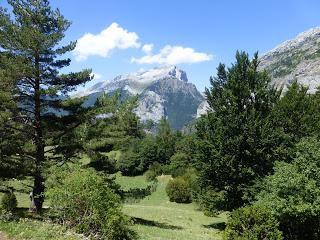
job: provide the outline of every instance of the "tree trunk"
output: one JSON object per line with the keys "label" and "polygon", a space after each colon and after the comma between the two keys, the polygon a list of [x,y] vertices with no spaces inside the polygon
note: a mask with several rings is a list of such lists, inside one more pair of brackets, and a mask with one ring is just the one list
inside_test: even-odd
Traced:
{"label": "tree trunk", "polygon": [[44,153],[44,144],[41,119],[41,97],[40,80],[41,82],[40,73],[40,67],[38,54],[36,54],[35,62],[35,66],[37,70],[34,89],[35,90],[34,97],[35,123],[34,121],[35,129],[35,136],[36,152],[35,169],[34,176],[33,199],[35,209],[37,212],[41,211],[43,205],[44,199],[44,178],[42,174],[43,169],[42,169],[45,158]]}
{"label": "tree trunk", "polygon": [[34,176],[34,185],[32,195],[33,195],[33,199],[31,199],[32,205],[33,203],[32,210],[36,212],[40,212],[42,208],[44,200],[44,188],[45,190],[44,183],[44,179],[41,175],[41,173],[39,173]]}

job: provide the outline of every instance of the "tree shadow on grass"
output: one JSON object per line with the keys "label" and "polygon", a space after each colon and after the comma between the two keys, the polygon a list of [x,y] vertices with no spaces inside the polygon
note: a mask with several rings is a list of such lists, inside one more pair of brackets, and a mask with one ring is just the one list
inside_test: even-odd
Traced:
{"label": "tree shadow on grass", "polygon": [[16,216],[19,218],[27,218],[35,220],[39,220],[41,221],[49,218],[52,219],[54,218],[49,214],[49,209],[43,208],[41,212],[39,213],[37,213],[31,212],[29,208],[23,207],[18,207],[15,212]]}
{"label": "tree shadow on grass", "polygon": [[170,225],[165,223],[161,223],[156,221],[143,219],[143,218],[134,217],[132,218],[135,224],[139,224],[148,226],[152,226],[165,229],[178,230],[184,229],[182,227],[178,226]]}
{"label": "tree shadow on grass", "polygon": [[207,228],[211,228],[219,230],[221,230],[221,231],[225,229],[226,227],[226,223],[224,222],[216,222],[218,223],[214,223],[207,225],[203,225],[203,227]]}

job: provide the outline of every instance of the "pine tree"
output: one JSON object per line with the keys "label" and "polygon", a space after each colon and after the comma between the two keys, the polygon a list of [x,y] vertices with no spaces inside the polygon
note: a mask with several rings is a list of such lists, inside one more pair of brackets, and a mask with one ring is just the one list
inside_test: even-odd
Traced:
{"label": "pine tree", "polygon": [[11,80],[13,76],[18,77],[23,70],[18,62],[4,54],[0,53],[0,125],[0,133],[1,131],[0,140],[0,179],[15,178],[25,174],[26,166],[31,163],[27,158],[22,162],[19,157],[23,154],[23,147],[28,144],[28,139],[24,137],[24,134],[20,131],[15,130],[20,129],[21,130],[23,126],[17,122],[10,128],[7,127],[7,123],[10,118],[11,120],[13,116],[13,112],[17,111],[17,107],[16,103],[12,100],[12,96],[15,94],[14,89],[14,84]]}
{"label": "pine tree", "polygon": [[107,173],[113,173],[115,170],[115,165],[114,161],[106,156],[107,153],[114,150],[126,151],[133,146],[134,141],[141,139],[144,135],[141,125],[137,116],[134,111],[137,105],[137,98],[131,97],[123,98],[119,91],[111,96],[104,94],[98,98],[94,106],[89,113],[90,117],[88,119],[90,120],[80,126],[79,129],[78,134],[81,139],[84,151],[90,158],[90,163],[89,165],[100,171],[104,171]]}
{"label": "pine tree", "polygon": [[[44,172],[49,160],[65,161],[72,156],[77,146],[77,142],[67,143],[73,136],[73,129],[80,124],[82,115],[87,111],[82,106],[83,99],[72,99],[68,96],[68,92],[72,91],[79,85],[91,80],[91,70],[85,70],[76,73],[60,74],[61,69],[70,65],[71,60],[61,57],[75,48],[76,42],[63,45],[61,43],[70,24],[61,14],[59,10],[51,8],[48,0],[7,0],[12,7],[11,15],[4,9],[0,8],[0,54],[14,60],[24,70],[19,74],[7,75],[14,88],[9,96],[11,101],[16,105],[15,111],[11,111],[12,116],[8,120],[5,127],[21,133],[30,145],[23,149],[24,153],[20,155],[22,160],[31,159],[34,167],[28,171],[34,179],[33,195],[36,211],[41,210],[44,199]],[[16,67],[11,65],[6,67],[11,69]]]}

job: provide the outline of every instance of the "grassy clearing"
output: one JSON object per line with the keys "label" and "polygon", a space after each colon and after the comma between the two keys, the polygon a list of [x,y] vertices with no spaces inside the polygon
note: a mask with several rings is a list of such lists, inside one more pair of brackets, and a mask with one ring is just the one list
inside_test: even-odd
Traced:
{"label": "grassy clearing", "polygon": [[71,240],[84,239],[79,235],[74,233],[61,226],[52,223],[39,221],[35,220],[26,219],[22,219],[17,222],[4,222],[0,221],[0,233],[3,232],[11,239],[15,239],[50,240]]}
{"label": "grassy clearing", "polygon": [[[15,179],[4,182],[2,183],[5,185],[9,187],[14,189],[14,194],[16,195],[18,202],[18,207],[21,208],[28,208],[30,205],[29,193],[30,193],[32,189],[30,186],[32,186],[32,180],[31,178],[27,178],[23,180],[19,180]],[[3,194],[3,193],[0,192],[0,199],[2,198]]]}
{"label": "grassy clearing", "polygon": [[[132,217],[135,223],[133,228],[139,235],[141,240],[173,240],[177,239],[192,240],[217,240],[221,239],[221,231],[224,227],[227,216],[226,213],[220,215],[216,217],[207,217],[202,212],[197,210],[197,206],[194,204],[179,204],[170,202],[165,192],[165,188],[171,176],[160,176],[158,179],[159,183],[156,191],[138,203],[132,204],[126,204],[124,207],[124,212],[128,215]],[[140,186],[147,183],[143,176],[136,177],[118,177],[118,182],[123,183],[124,188]]]}
{"label": "grassy clearing", "polygon": [[123,176],[119,173],[118,174],[117,172],[115,181],[120,185],[123,190],[128,190],[134,188],[145,188],[147,187],[149,183],[146,180],[145,176],[137,176],[133,177]]}
{"label": "grassy clearing", "polygon": [[[165,188],[171,176],[159,176],[157,190],[137,203],[124,204],[124,212],[132,218],[135,224],[131,227],[139,234],[141,240],[181,240],[221,240],[221,233],[226,221],[227,216],[226,212],[216,217],[207,217],[202,212],[197,210],[197,205],[193,204],[179,204],[170,202],[165,191]],[[0,222],[0,232],[6,233],[10,239],[59,239],[81,239],[81,236],[65,229],[64,227],[47,222],[24,218],[18,222]],[[116,174],[116,182],[120,184],[125,191],[134,188],[144,188],[148,185],[145,176],[127,177]],[[19,191],[15,192],[17,196],[20,208],[29,208],[29,197],[27,193],[21,193],[21,190],[26,188],[28,181],[22,182],[13,179],[9,184]]]}
{"label": "grassy clearing", "polygon": [[[18,203],[18,208],[29,208],[30,206],[30,201],[29,194],[32,190],[32,188],[33,182],[31,177],[27,177],[26,179],[20,180],[15,179],[9,180],[3,183],[5,185],[14,189],[14,193],[16,196]],[[44,208],[46,208],[48,207],[48,203],[46,200],[44,203]],[[4,194],[0,192],[0,200],[2,197],[3,195]]]}

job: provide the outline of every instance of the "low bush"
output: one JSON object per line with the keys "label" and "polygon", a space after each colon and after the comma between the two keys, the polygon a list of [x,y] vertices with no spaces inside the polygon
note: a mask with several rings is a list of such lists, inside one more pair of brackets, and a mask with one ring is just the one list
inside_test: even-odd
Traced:
{"label": "low bush", "polygon": [[192,200],[197,200],[198,198],[199,192],[201,191],[199,183],[198,172],[193,168],[187,168],[183,170],[185,171],[184,172],[182,176],[181,174],[181,178],[182,178],[187,182],[190,192],[192,196]]}
{"label": "low bush", "polygon": [[197,200],[199,204],[205,215],[210,216],[216,216],[219,212],[225,208],[225,192],[223,191],[216,191],[212,189],[208,188],[208,189],[203,190],[201,194],[200,193]]}
{"label": "low bush", "polygon": [[157,181],[157,177],[163,174],[169,174],[168,165],[163,165],[156,162],[150,166],[148,172],[147,170],[145,174],[147,181]]}
{"label": "low bush", "polygon": [[52,214],[62,223],[72,227],[75,227],[77,231],[86,235],[97,235],[103,239],[134,239],[136,234],[129,229],[129,220],[121,211],[121,200],[108,183],[111,179],[106,179],[101,175],[97,174],[93,169],[84,169],[78,167],[68,171],[55,172],[53,180],[50,179],[47,184],[48,190],[46,195],[50,201]]}
{"label": "low bush", "polygon": [[190,203],[191,201],[191,195],[190,190],[188,184],[183,178],[179,177],[169,181],[166,187],[166,191],[170,201],[172,202],[183,203]]}
{"label": "low bush", "polygon": [[11,212],[13,212],[17,207],[17,200],[15,194],[12,192],[6,192],[3,196],[1,200],[1,208],[6,211]]}
{"label": "low bush", "polygon": [[278,229],[279,223],[272,215],[269,211],[261,208],[250,206],[248,207],[243,207],[236,210],[232,213],[227,223],[224,235],[224,240],[279,240],[283,239],[281,231]]}

